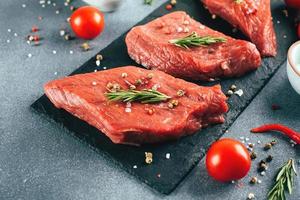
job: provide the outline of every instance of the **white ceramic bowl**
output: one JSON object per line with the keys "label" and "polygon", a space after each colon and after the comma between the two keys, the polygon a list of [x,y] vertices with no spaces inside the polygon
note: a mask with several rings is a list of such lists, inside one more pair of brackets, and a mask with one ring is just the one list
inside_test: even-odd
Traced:
{"label": "white ceramic bowl", "polygon": [[105,12],[111,12],[117,9],[119,6],[122,0],[82,0],[85,2],[90,5],[97,7],[102,11]]}
{"label": "white ceramic bowl", "polygon": [[299,95],[300,93],[300,41],[298,41],[291,46],[288,51],[287,62],[287,72],[289,80],[292,86]]}

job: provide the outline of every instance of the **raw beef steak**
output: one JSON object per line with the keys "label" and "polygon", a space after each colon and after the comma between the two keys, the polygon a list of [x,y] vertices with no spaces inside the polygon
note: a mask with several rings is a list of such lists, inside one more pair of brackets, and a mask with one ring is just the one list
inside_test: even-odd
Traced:
{"label": "raw beef steak", "polygon": [[[211,124],[220,123],[224,122],[223,114],[229,110],[226,101],[226,96],[223,94],[219,85],[211,87],[203,87],[176,78],[157,70],[152,71],[131,66],[127,66],[109,70],[72,76],[57,80],[51,81],[44,86],[46,95],[57,108],[62,108],[100,130],[105,134],[115,143],[129,144],[138,145],[144,143],[149,143],[160,142],[179,138],[186,135],[192,134],[196,131]],[[116,101],[108,101],[106,94],[111,86],[126,91],[135,86],[136,90],[151,89],[156,90],[171,97],[171,99],[157,103],[145,104],[138,102],[125,103]]]}
{"label": "raw beef steak", "polygon": [[[184,12],[178,11],[163,16],[152,21],[145,25],[135,27],[126,35],[126,42],[129,55],[133,59],[138,63],[149,69],[157,69],[177,77],[188,79],[207,81],[222,77],[231,77],[240,76],[259,67],[261,63],[260,55],[254,44],[241,40],[237,40],[209,28],[194,20]],[[193,47],[186,49],[170,44],[170,40],[184,37],[191,34],[192,32],[196,32],[200,36],[224,37],[227,41],[223,43],[217,43],[206,46]]]}
{"label": "raw beef steak", "polygon": [[270,5],[270,0],[240,0],[240,2],[232,0],[203,0],[203,2],[212,14],[218,15],[226,20],[234,26],[241,30],[256,46],[260,52],[262,56],[275,56],[277,52],[276,36],[274,30],[272,20]]}

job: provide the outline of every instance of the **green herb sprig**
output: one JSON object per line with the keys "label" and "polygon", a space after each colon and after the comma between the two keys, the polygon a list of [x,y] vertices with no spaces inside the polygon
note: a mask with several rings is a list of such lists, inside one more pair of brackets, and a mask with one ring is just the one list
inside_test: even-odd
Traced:
{"label": "green herb sprig", "polygon": [[292,193],[293,181],[294,175],[298,175],[297,174],[294,164],[294,160],[293,159],[289,159],[285,165],[281,167],[281,168],[278,173],[275,184],[268,194],[268,200],[285,200],[285,191],[286,189],[289,193],[290,194]]}
{"label": "green herb sprig", "polygon": [[133,101],[144,103],[157,103],[172,98],[156,90],[150,89],[144,89],[139,91],[137,90],[124,90],[112,91],[105,93],[106,97],[111,101],[134,102]]}
{"label": "green herb sprig", "polygon": [[201,37],[195,32],[193,32],[193,33],[185,37],[176,39],[169,40],[170,43],[183,48],[189,49],[189,47],[196,46],[207,46],[211,44],[217,43],[226,42],[226,39],[221,37],[205,36]]}

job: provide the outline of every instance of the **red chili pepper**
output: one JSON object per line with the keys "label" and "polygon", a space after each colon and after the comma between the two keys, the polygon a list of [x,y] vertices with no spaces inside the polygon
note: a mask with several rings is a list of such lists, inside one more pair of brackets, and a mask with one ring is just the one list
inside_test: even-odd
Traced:
{"label": "red chili pepper", "polygon": [[277,131],[281,132],[286,135],[291,139],[297,143],[298,144],[300,144],[300,133],[293,130],[289,128],[288,127],[281,124],[268,124],[255,128],[251,129],[251,132],[256,133],[261,133],[271,131]]}

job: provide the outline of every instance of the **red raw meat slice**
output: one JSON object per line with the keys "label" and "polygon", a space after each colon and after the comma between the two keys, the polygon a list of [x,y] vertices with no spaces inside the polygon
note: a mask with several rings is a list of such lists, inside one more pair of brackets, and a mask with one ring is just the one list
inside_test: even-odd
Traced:
{"label": "red raw meat slice", "polygon": [[[204,87],[175,78],[163,72],[155,70],[151,71],[131,66],[127,66],[98,72],[76,75],[48,82],[44,87],[46,95],[57,108],[62,108],[100,130],[110,138],[115,143],[129,144],[138,145],[144,143],[150,143],[159,142],[176,139],[186,135],[193,134],[198,130],[211,124],[219,123],[223,123],[224,119],[223,115],[228,109],[226,101],[227,97],[223,94],[219,85],[211,87]],[[105,95],[107,91],[107,85],[118,83],[122,89],[127,90],[130,84],[134,84],[138,79],[143,80],[141,84],[136,86],[136,90],[155,87],[160,92],[161,92],[173,98],[168,101],[152,104],[144,104],[137,102],[128,103],[108,101]],[[178,100],[178,105],[170,109],[169,104],[171,100]],[[184,91],[184,96],[178,95],[178,90]],[[148,78],[150,73],[153,78]]]}
{"label": "red raw meat slice", "polygon": [[212,14],[216,14],[223,18],[234,26],[241,30],[256,46],[260,52],[262,56],[276,56],[277,52],[276,36],[274,31],[271,12],[270,5],[270,0],[243,0],[239,3],[233,0],[203,0],[203,2]]}
{"label": "red raw meat slice", "polygon": [[[261,63],[261,58],[259,52],[253,43],[241,40],[237,40],[209,28],[194,20],[184,12],[179,11],[165,15],[150,22],[145,25],[135,27],[126,35],[126,42],[129,55],[133,60],[147,68],[160,70],[177,77],[186,79],[201,80],[207,81],[222,77],[233,77],[240,76],[259,67]],[[223,43],[217,43],[206,46],[192,47],[188,49],[182,48],[169,43],[169,40],[185,37],[195,31],[200,36],[224,37],[227,41]]]}

